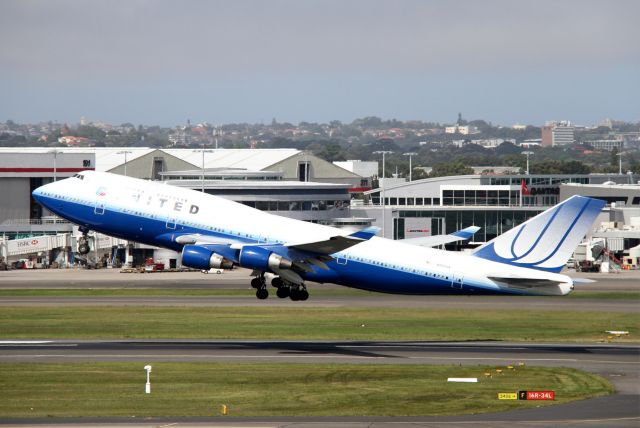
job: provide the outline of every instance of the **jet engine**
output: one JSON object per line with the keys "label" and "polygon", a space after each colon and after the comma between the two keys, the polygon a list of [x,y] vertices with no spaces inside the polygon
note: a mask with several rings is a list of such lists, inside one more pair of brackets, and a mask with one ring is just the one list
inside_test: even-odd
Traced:
{"label": "jet engine", "polygon": [[274,271],[282,269],[291,269],[294,262],[272,252],[268,249],[258,246],[244,246],[240,252],[239,257],[239,262],[240,266],[264,272],[269,270]]}
{"label": "jet engine", "polygon": [[214,252],[204,247],[196,245],[184,245],[182,252],[182,264],[189,267],[203,270],[207,270],[211,268],[216,269],[231,269],[233,266],[233,262]]}

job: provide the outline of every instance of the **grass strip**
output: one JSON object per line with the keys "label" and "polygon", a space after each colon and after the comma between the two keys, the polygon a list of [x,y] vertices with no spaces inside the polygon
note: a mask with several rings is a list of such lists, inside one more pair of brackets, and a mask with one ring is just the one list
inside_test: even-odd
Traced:
{"label": "grass strip", "polygon": [[[254,291],[248,287],[246,289],[230,288],[209,288],[205,289],[195,288],[180,288],[170,289],[148,288],[92,288],[58,289],[37,288],[21,289],[0,289],[0,297],[244,297],[255,299]],[[561,297],[544,297],[550,299],[574,299],[615,300],[640,300],[640,291],[575,291],[567,296]],[[361,296],[385,298],[389,295],[348,288],[318,288],[311,289],[312,297],[320,297]],[[504,299],[506,296],[482,296],[489,304],[493,298]],[[510,298],[523,300],[530,297],[516,296],[510,296]]]}
{"label": "grass strip", "polygon": [[[236,288],[186,288],[162,289],[149,287],[151,288],[102,288],[52,289],[48,288],[10,289],[0,289],[0,297],[246,297],[250,299],[255,299],[255,290],[249,287],[244,289]],[[374,296],[385,297],[386,295],[378,293],[346,288],[334,288],[330,289],[314,288],[312,292],[314,296]],[[275,289],[271,289],[272,293],[275,293]]]}
{"label": "grass strip", "polygon": [[[0,405],[0,417],[84,417],[219,416],[222,404],[228,405],[229,416],[408,416],[466,414],[502,411],[562,403],[612,393],[612,386],[602,377],[570,368],[519,367],[496,374],[496,367],[476,366],[386,365],[268,364],[152,363],[153,369],[151,376],[152,394],[144,394],[145,374],[142,363],[16,364],[0,364],[0,390],[4,392]],[[506,401],[497,399],[498,392],[515,392],[521,390],[554,390],[556,401]],[[477,384],[459,384],[446,382],[448,377],[478,377]],[[492,378],[485,377],[484,372],[492,372]]]}
{"label": "grass strip", "polygon": [[452,309],[430,310],[407,308],[340,308],[300,307],[177,307],[117,306],[95,307],[2,307],[0,314],[0,338],[5,339],[168,339],[174,338],[197,339],[318,340],[494,340],[517,341],[599,341],[605,339],[605,330],[626,330],[632,332],[618,341],[637,341],[637,333],[640,329],[640,314],[620,312],[589,312],[520,310],[496,311],[489,307],[485,310]]}

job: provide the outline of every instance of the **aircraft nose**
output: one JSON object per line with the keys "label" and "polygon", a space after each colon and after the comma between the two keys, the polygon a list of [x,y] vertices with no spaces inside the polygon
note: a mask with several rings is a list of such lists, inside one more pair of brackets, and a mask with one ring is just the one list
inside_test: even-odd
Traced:
{"label": "aircraft nose", "polygon": [[32,196],[33,196],[35,200],[40,201],[40,199],[42,196],[44,189],[50,184],[45,184],[47,185],[40,186],[32,191]]}
{"label": "aircraft nose", "polygon": [[32,191],[32,195],[35,200],[40,203],[43,203],[44,198],[47,193],[51,193],[51,191],[54,187],[56,184],[56,182],[52,182],[41,186],[37,188]]}
{"label": "aircraft nose", "polygon": [[41,186],[32,191],[32,195],[33,197],[36,201],[40,201],[40,197],[42,196],[42,188],[45,186]]}

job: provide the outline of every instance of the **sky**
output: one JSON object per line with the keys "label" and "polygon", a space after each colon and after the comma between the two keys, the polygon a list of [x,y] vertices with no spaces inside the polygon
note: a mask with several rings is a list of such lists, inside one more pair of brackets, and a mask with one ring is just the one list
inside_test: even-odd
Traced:
{"label": "sky", "polygon": [[236,122],[327,122],[333,120],[348,122],[364,116],[452,123],[460,112],[468,120],[481,119],[504,126],[518,123],[540,125],[549,120],[569,120],[580,125],[596,124],[606,118],[640,122],[640,1],[632,0],[388,0],[231,0],[227,1],[181,0],[0,0],[0,121],[35,122],[50,120],[76,124],[82,116],[95,121],[171,126],[206,121],[213,124]]}

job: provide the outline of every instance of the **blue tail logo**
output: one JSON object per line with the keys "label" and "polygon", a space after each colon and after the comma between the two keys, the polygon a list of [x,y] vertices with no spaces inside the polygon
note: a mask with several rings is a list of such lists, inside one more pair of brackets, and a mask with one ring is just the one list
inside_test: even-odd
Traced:
{"label": "blue tail logo", "polygon": [[579,196],[574,196],[501,235],[480,247],[474,252],[474,256],[510,265],[554,272],[559,272],[589,229],[605,204],[602,200]]}

